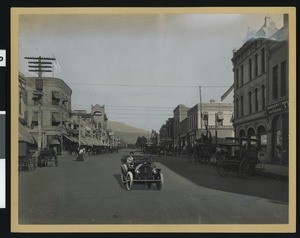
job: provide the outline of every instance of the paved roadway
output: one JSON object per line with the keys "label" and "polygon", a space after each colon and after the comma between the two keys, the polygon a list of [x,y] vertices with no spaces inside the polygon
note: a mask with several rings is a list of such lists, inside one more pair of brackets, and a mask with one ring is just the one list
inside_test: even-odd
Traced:
{"label": "paved roadway", "polygon": [[[123,150],[116,154],[110,154],[88,157],[82,162],[77,161],[71,156],[59,157],[59,167],[50,167],[38,168],[32,172],[20,172],[19,177],[19,224],[26,224],[254,224],[269,224],[288,223],[288,206],[284,201],[272,200],[260,197],[241,194],[234,192],[221,191],[218,186],[211,188],[207,184],[201,185],[189,178],[193,172],[184,177],[169,164],[176,164],[171,158],[163,161],[163,158],[156,158],[156,165],[161,168],[164,176],[164,185],[162,190],[158,191],[154,185],[150,190],[144,185],[134,185],[132,191],[127,191],[120,181],[120,157],[129,151]],[[220,178],[210,166],[205,167],[211,171],[209,179],[215,180]],[[186,165],[185,171],[193,170],[187,161],[182,161],[182,166]],[[236,177],[231,176],[228,181],[239,181]],[[281,181],[273,181],[278,184]]]}

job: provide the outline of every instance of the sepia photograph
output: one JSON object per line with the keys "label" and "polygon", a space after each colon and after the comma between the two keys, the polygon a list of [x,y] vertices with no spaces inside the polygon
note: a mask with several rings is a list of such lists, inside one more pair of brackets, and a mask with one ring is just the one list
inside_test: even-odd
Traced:
{"label": "sepia photograph", "polygon": [[295,50],[295,8],[239,8],[25,8],[12,8],[11,128],[12,132],[11,170],[12,192],[11,197],[12,231],[19,232],[247,232],[295,232],[296,189],[295,120]]}

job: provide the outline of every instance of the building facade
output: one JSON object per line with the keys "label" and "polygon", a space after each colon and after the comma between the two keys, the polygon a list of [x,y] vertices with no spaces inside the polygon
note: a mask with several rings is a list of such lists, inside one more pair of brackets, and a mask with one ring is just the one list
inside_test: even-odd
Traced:
{"label": "building facade", "polygon": [[[288,52],[287,35],[288,22],[285,15],[285,19],[283,28],[270,35],[267,26],[271,21],[269,16],[266,16],[264,25],[258,32],[259,36],[249,40],[238,50],[234,52],[232,60],[234,75],[234,103],[235,107],[234,116],[234,125],[236,136],[240,137],[257,138],[261,140],[261,149],[265,151],[266,155],[266,160],[270,163],[287,163],[288,133]],[[272,23],[270,28],[275,29]]]}
{"label": "building facade", "polygon": [[71,111],[71,100],[72,90],[62,79],[49,77],[43,77],[39,78],[35,77],[26,77],[27,106],[24,115],[28,127],[31,134],[36,140],[40,149],[52,147],[57,150],[58,155],[64,150],[62,142],[64,134],[67,134],[67,129],[69,126],[69,114]]}
{"label": "building facade", "polygon": [[[194,147],[195,141],[201,137],[201,133],[206,135],[207,131],[211,134],[212,138],[212,143],[223,143],[225,137],[230,137],[234,135],[234,132],[232,124],[233,108],[233,103],[216,103],[213,99],[208,103],[197,104],[188,111],[188,119],[187,126],[188,142],[189,146]],[[201,110],[202,112],[202,119],[201,116]]]}
{"label": "building facade", "polygon": [[178,105],[173,111],[173,125],[174,143],[174,147],[177,146],[175,147],[181,146],[182,142],[180,138],[181,133],[180,124],[186,117],[187,119],[187,111],[190,109],[184,105]]}

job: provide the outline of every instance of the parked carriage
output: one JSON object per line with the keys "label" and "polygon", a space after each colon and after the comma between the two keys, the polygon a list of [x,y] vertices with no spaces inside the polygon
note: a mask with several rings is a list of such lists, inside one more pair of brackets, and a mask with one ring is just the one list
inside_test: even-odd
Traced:
{"label": "parked carriage", "polygon": [[55,150],[47,149],[43,149],[45,150],[42,150],[38,158],[38,167],[45,167],[51,165],[57,167],[58,165],[58,161],[57,156]]}
{"label": "parked carriage", "polygon": [[217,162],[217,170],[220,176],[224,177],[228,175],[232,171],[236,172],[238,176],[244,177],[248,177],[254,175],[257,164],[260,163],[258,156],[259,144],[260,140],[258,139],[241,138],[235,137],[226,137],[226,141],[227,143],[222,146],[227,149],[221,152]]}

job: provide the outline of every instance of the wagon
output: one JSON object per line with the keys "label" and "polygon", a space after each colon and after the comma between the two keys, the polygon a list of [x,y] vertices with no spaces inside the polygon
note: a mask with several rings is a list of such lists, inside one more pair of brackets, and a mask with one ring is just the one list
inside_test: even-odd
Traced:
{"label": "wagon", "polygon": [[224,177],[228,175],[232,171],[237,172],[237,175],[243,177],[249,177],[253,175],[255,171],[256,165],[260,162],[258,158],[258,149],[260,140],[258,139],[243,138],[237,137],[226,137],[226,144],[222,146],[223,150],[219,153],[219,157],[217,161],[216,166],[218,172],[220,176]]}
{"label": "wagon", "polygon": [[38,167],[45,167],[49,165],[55,166],[56,167],[58,166],[58,162],[56,152],[53,150],[47,149],[43,149],[45,150],[42,150],[38,158]]}
{"label": "wagon", "polygon": [[150,157],[142,155],[143,156],[137,155],[129,155],[121,158],[121,180],[122,184],[126,186],[127,190],[131,190],[134,183],[139,184],[145,184],[150,189],[153,183],[156,185],[157,190],[161,190],[163,185],[163,174],[161,173],[161,169],[157,168]]}

